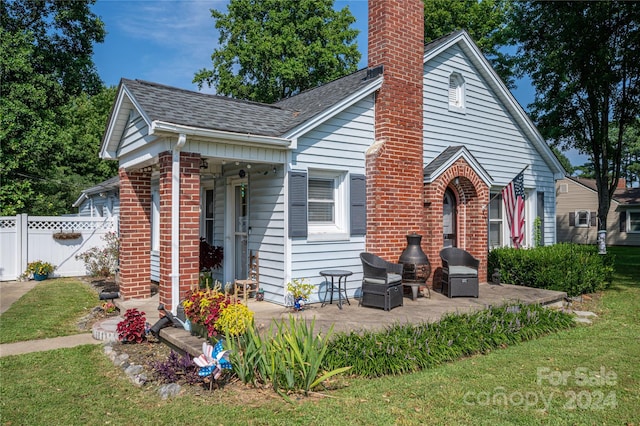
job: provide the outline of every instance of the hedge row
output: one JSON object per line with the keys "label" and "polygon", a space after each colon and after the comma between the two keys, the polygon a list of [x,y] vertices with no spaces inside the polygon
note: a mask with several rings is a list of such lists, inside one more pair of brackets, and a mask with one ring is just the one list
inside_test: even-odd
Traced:
{"label": "hedge row", "polygon": [[528,249],[498,248],[489,252],[488,261],[489,276],[498,268],[501,283],[520,285],[537,288],[541,288],[566,292],[570,296],[596,292],[609,286],[612,280],[614,259],[612,254],[599,255],[596,246],[562,243],[554,245]]}

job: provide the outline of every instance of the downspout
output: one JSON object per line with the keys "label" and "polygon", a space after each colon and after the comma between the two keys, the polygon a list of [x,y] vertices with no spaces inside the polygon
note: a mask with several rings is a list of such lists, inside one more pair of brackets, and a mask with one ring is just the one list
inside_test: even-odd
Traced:
{"label": "downspout", "polygon": [[186,134],[179,134],[177,143],[172,152],[172,156],[171,215],[171,311],[175,316],[177,313],[177,308],[179,304],[179,283],[180,271],[179,260],[180,216],[180,152],[186,142]]}

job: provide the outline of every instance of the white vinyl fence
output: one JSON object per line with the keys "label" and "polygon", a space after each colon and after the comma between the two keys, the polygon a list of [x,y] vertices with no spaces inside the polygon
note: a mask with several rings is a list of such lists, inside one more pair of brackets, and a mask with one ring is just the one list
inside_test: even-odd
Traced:
{"label": "white vinyl fence", "polygon": [[[94,247],[104,248],[107,244],[102,237],[107,233],[118,231],[117,217],[100,218],[68,216],[70,217],[29,216],[25,214],[14,216],[0,216],[0,281],[9,281],[16,280],[25,270],[28,263],[37,260],[49,262],[58,267],[52,276],[59,277],[83,276],[87,273],[83,260],[76,260],[76,256]],[[79,237],[71,239],[58,239],[53,236],[57,233],[80,233]]]}

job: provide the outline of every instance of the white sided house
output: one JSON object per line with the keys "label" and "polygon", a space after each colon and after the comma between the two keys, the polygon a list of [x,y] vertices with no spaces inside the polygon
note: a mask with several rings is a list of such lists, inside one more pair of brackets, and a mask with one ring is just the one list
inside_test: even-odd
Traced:
{"label": "white sided house", "polygon": [[[302,277],[319,287],[310,302],[323,300],[327,287],[319,272],[326,269],[346,269],[354,272],[347,280],[348,296],[358,295],[363,272],[358,254],[367,250],[396,263],[406,244],[406,234],[422,234],[422,247],[431,262],[430,286],[440,265],[439,250],[448,245],[462,247],[481,260],[480,281],[487,277],[487,255],[489,248],[511,244],[499,192],[523,169],[526,198],[526,246],[533,243],[534,219],[539,216],[544,244],[555,243],[555,183],[565,172],[532,123],[466,32],[459,31],[423,46],[423,5],[421,0],[369,0],[369,67],[337,80],[270,105],[193,92],[137,80],[122,79],[102,144],[101,157],[119,161],[121,258],[120,263],[120,291],[124,298],[150,297],[150,255],[159,259],[160,301],[174,308],[198,279],[198,238],[224,247],[224,263],[217,276],[223,283],[246,278],[249,251],[260,253],[260,285],[267,300],[283,305],[286,300],[286,282]],[[398,44],[405,52],[387,48]]]}

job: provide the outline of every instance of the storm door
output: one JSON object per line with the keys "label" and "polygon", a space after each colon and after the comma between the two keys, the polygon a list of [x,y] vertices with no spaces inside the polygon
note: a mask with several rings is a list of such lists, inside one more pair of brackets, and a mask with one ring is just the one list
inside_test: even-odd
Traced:
{"label": "storm door", "polygon": [[444,239],[443,248],[451,247],[455,247],[457,238],[456,231],[456,200],[455,196],[451,190],[447,189],[444,196],[443,203],[443,237]]}

